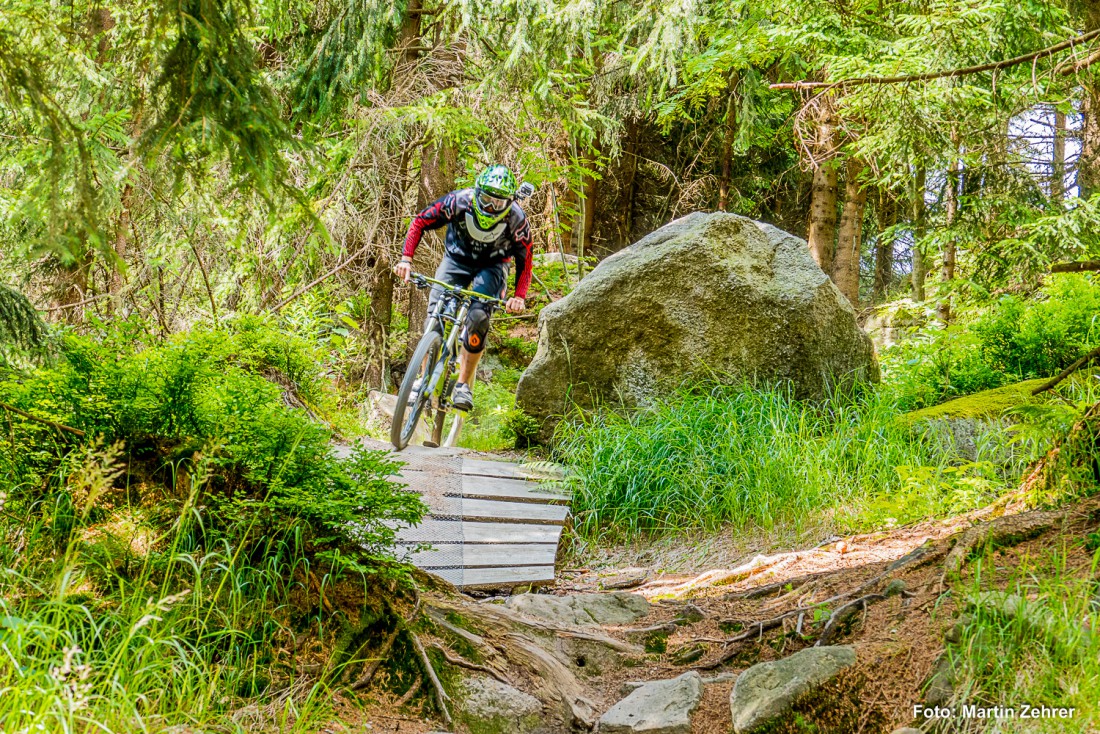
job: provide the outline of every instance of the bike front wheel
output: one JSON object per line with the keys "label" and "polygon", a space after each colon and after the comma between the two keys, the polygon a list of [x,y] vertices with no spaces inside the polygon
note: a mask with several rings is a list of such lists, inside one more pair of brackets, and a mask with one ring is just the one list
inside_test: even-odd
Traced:
{"label": "bike front wheel", "polygon": [[[432,389],[431,379],[439,360],[443,338],[436,330],[429,330],[424,334],[419,342],[407,369],[398,393],[391,428],[391,443],[399,451],[405,448],[414,434],[425,406],[430,402]],[[419,379],[419,388],[414,387]]]}

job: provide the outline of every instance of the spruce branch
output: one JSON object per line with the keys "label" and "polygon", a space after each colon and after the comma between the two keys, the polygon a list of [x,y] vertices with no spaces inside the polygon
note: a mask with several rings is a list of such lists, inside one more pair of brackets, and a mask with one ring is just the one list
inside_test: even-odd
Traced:
{"label": "spruce branch", "polygon": [[1000,61],[949,70],[887,77],[860,77],[831,82],[801,81],[770,84],[769,88],[775,90],[788,90],[815,89],[869,85],[874,84],[878,85],[924,81],[975,74],[987,71],[994,71],[1036,60],[1044,56],[1052,55],[1086,42],[1100,36],[1100,29],[1095,29],[1084,34],[1031,53]]}

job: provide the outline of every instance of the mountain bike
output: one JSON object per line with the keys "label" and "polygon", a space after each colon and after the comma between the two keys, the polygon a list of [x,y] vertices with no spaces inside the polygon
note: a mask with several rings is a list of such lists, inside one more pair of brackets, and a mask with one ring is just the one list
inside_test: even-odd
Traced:
{"label": "mountain bike", "polygon": [[[407,446],[417,427],[422,413],[427,409],[432,427],[432,437],[423,445],[431,447],[455,446],[466,412],[453,407],[452,396],[457,380],[457,365],[461,331],[471,304],[475,301],[503,305],[503,300],[472,291],[414,272],[409,279],[420,289],[431,287],[442,291],[427,321],[428,327],[418,343],[399,389],[391,427],[391,444],[399,451]],[[456,413],[449,432],[444,441],[443,432],[447,412],[452,410]]]}

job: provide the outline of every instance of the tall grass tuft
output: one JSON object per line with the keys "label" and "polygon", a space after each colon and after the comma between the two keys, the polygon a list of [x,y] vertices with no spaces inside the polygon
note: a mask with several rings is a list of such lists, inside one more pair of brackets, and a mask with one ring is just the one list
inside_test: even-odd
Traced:
{"label": "tall grass tuft", "polygon": [[[248,556],[240,552],[242,535],[258,533],[254,523],[230,530],[219,543],[204,549],[188,548],[194,535],[203,533],[203,517],[194,506],[206,479],[190,474],[190,500],[167,529],[147,520],[140,511],[119,508],[107,521],[80,529],[58,550],[48,521],[26,514],[21,524],[8,514],[0,524],[0,644],[0,730],[7,732],[139,732],[216,730],[234,732],[257,730],[314,731],[330,712],[324,687],[315,679],[300,687],[283,651],[296,623],[293,596],[310,570],[302,536],[294,533],[258,537],[249,545],[262,551]],[[112,463],[95,461],[80,471],[90,504],[95,502],[94,487],[111,483]]]}
{"label": "tall grass tuft", "polygon": [[922,516],[977,507],[1016,482],[1025,462],[1027,447],[1009,445],[1005,425],[979,424],[961,447],[946,425],[908,426],[892,404],[873,392],[857,397],[833,397],[820,402],[798,401],[782,388],[715,387],[681,389],[649,408],[627,416],[609,409],[561,423],[557,432],[557,456],[573,469],[573,507],[577,530],[585,538],[607,533],[621,540],[640,532],[665,532],[723,526],[770,529],[781,524],[797,529],[824,524],[851,528],[908,521]]}
{"label": "tall grass tuft", "polygon": [[[1012,708],[1016,715],[998,718],[996,732],[1042,732],[1091,733],[1100,729],[1100,634],[1100,610],[1095,579],[1100,562],[1096,532],[1047,551],[1021,556],[1016,567],[990,553],[972,562],[973,578],[954,587],[955,595],[968,609],[959,619],[960,637],[945,651],[953,673],[953,696],[949,705]],[[1026,705],[1073,709],[1072,715],[1037,711],[1025,718],[1020,707]],[[973,715],[969,721],[957,716],[943,731],[972,731]]]}

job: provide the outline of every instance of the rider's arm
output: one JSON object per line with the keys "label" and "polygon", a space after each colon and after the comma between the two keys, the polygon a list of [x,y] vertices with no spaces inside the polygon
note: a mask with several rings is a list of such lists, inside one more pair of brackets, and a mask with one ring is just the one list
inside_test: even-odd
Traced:
{"label": "rider's arm", "polygon": [[513,237],[515,245],[513,250],[516,267],[515,287],[514,296],[525,300],[532,276],[532,241],[530,228],[527,220],[524,215],[522,220],[513,231]]}
{"label": "rider's arm", "polygon": [[411,261],[420,242],[424,231],[433,230],[444,226],[453,221],[457,210],[455,196],[455,192],[450,192],[420,212],[412,220],[406,238],[402,254],[402,259]]}

